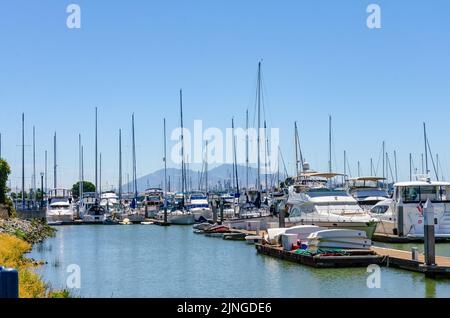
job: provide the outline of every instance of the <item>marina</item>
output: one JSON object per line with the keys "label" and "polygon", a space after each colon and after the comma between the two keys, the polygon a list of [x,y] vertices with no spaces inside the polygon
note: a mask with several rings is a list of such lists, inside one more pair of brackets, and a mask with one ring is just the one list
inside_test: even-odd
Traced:
{"label": "marina", "polygon": [[[240,299],[265,299],[258,305],[270,309],[277,298],[450,298],[450,129],[448,113],[450,56],[450,2],[416,3],[338,4],[288,0],[283,6],[267,0],[182,2],[144,1],[129,5],[101,1],[57,5],[48,0],[26,5],[6,0],[0,35],[7,49],[0,51],[0,253],[0,298],[177,298],[184,313],[196,307],[187,300],[201,298],[229,302],[228,311],[256,308],[256,302],[240,303]],[[384,310],[384,306],[363,305],[365,311],[350,310],[360,316],[368,310]],[[216,312],[205,302],[198,311]],[[304,316],[303,306],[292,311]],[[410,17],[420,17],[420,23],[411,23]],[[153,311],[154,305],[140,307]]]}

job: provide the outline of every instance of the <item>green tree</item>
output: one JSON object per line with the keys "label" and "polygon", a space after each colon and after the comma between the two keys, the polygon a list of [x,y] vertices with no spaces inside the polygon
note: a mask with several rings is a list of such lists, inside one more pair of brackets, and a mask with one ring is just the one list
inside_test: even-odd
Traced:
{"label": "green tree", "polygon": [[8,177],[11,172],[10,166],[8,164],[5,160],[1,159],[0,160],[0,204],[5,204],[6,202],[6,194],[8,189],[6,184],[8,179]]}
{"label": "green tree", "polygon": [[[95,192],[96,190],[96,188],[94,184],[88,181],[83,181],[83,192]],[[72,195],[77,198],[79,197],[79,190],[80,182],[78,182],[72,186]]]}

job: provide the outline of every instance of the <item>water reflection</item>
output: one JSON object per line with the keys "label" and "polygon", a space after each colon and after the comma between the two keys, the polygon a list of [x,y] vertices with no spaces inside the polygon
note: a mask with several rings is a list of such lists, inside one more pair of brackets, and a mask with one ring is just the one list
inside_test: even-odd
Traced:
{"label": "water reflection", "polygon": [[[257,254],[255,248],[243,242],[235,242],[193,234],[191,227],[158,227],[137,225],[135,226],[69,226],[59,228],[56,237],[36,246],[30,256],[39,260],[46,260],[50,263],[42,267],[38,270],[53,288],[64,288],[68,273],[66,273],[67,265],[76,264],[81,267],[81,289],[71,291],[76,295],[83,297],[299,297],[389,297],[450,297],[450,285],[448,281],[432,280],[426,279],[420,274],[389,268],[381,268],[381,289],[369,289],[366,283],[368,275],[365,268],[347,269],[316,269]],[[54,267],[51,262],[59,265]]]}

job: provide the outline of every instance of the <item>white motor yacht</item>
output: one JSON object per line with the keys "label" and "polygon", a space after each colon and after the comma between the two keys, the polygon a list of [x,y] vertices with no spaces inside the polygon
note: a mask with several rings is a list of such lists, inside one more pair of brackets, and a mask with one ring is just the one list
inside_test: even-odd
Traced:
{"label": "white motor yacht", "polygon": [[402,182],[394,184],[394,189],[393,198],[378,203],[370,211],[371,215],[380,219],[380,223],[377,228],[376,232],[382,234],[414,239],[423,239],[424,235],[424,211],[427,201],[430,200],[432,208],[434,212],[435,226],[435,235],[436,239],[450,239],[450,183],[446,182],[432,181],[424,177],[416,181],[406,182]]}
{"label": "white motor yacht", "polygon": [[48,199],[48,203],[46,211],[46,218],[48,224],[59,224],[69,222],[73,222],[75,212],[72,195],[70,190],[64,189],[54,189],[49,191]]}

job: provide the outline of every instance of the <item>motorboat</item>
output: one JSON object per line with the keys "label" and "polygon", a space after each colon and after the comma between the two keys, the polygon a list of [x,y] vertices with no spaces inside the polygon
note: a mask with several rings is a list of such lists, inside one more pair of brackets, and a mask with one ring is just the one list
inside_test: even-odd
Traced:
{"label": "motorboat", "polygon": [[82,221],[85,224],[105,224],[107,220],[107,212],[104,207],[96,203],[95,203],[83,214]]}
{"label": "motorboat", "polygon": [[145,190],[145,196],[144,205],[147,212],[147,217],[151,218],[155,217],[160,210],[164,202],[164,198],[163,200],[164,194],[161,188],[150,188]]}
{"label": "motorboat", "polygon": [[389,195],[382,182],[385,181],[385,178],[375,177],[359,177],[357,178],[352,178],[347,181],[347,186],[349,194],[355,198],[360,206],[364,209],[370,210],[374,205],[381,201],[388,199]]}
{"label": "motorboat", "polygon": [[196,221],[200,220],[202,217],[207,220],[212,218],[212,211],[210,207],[209,206],[208,198],[205,194],[201,193],[194,193],[189,196],[189,197],[187,205],[188,210],[193,214]]}
{"label": "motorboat", "polygon": [[372,245],[372,241],[368,238],[365,231],[350,230],[340,229],[334,229],[330,230],[324,230],[315,232],[311,234],[308,238],[307,245],[309,250],[317,251],[319,249],[352,249],[365,250],[370,249]]}
{"label": "motorboat", "polygon": [[120,205],[119,198],[117,194],[113,191],[109,191],[101,194],[100,199],[100,205],[106,210],[108,215],[114,214],[115,213],[119,211]]}
{"label": "motorboat", "polygon": [[426,177],[419,177],[417,181],[401,182],[394,184],[393,198],[378,203],[370,211],[371,215],[381,220],[375,232],[377,233],[405,238],[422,240],[424,237],[424,211],[428,200],[434,212],[435,226],[435,239],[442,240],[450,239],[450,183],[439,181],[431,181]]}
{"label": "motorboat", "polygon": [[75,213],[74,204],[72,196],[71,191],[66,189],[53,189],[49,191],[48,198],[48,203],[46,211],[46,219],[48,224],[62,224],[68,222],[73,222]]}
{"label": "motorboat", "polygon": [[289,192],[287,201],[284,207],[287,212],[286,224],[291,225],[314,225],[330,229],[340,229],[361,230],[366,232],[368,238],[372,238],[379,221],[361,208],[356,200],[344,190],[336,189],[329,187],[330,179],[340,175],[335,173],[324,173],[310,172],[303,175],[300,182],[289,186]]}

